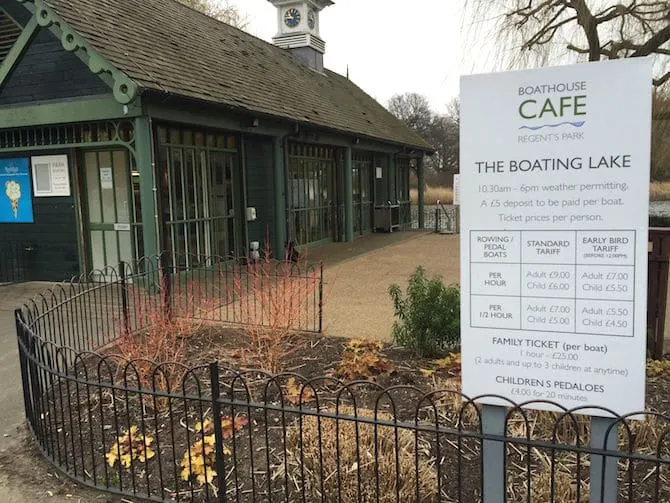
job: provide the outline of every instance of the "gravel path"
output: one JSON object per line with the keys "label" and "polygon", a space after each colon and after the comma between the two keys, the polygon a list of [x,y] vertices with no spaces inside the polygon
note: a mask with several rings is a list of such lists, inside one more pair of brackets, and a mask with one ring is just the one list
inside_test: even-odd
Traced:
{"label": "gravel path", "polygon": [[373,250],[345,261],[331,265],[325,256],[325,287],[324,330],[326,335],[369,338],[383,340],[389,340],[394,319],[392,303],[388,293],[389,286],[393,283],[398,283],[404,289],[410,274],[420,265],[424,266],[430,276],[437,273],[441,274],[447,284],[459,282],[459,235],[423,234],[410,235],[406,240]]}

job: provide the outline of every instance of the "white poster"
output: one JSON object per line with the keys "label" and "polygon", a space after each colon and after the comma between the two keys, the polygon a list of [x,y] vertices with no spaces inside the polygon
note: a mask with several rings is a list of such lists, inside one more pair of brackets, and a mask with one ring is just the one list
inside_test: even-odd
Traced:
{"label": "white poster", "polygon": [[[647,256],[652,74],[650,59],[633,59],[497,74],[463,77],[461,84],[461,257],[463,392],[469,396],[497,394],[519,403],[531,400],[549,400],[570,409],[587,406],[607,407],[620,414],[644,410],[645,380]],[[489,396],[480,402],[499,405],[505,402]],[[579,413],[606,415],[593,409],[582,409]],[[532,408],[553,409],[549,404],[533,404]]]}
{"label": "white poster", "polygon": [[100,185],[101,189],[114,189],[113,180],[113,172],[111,167],[102,167],[99,169],[100,175]]}
{"label": "white poster", "polygon": [[35,197],[57,197],[70,196],[71,192],[70,185],[68,161],[67,155],[51,155],[49,156],[33,156],[31,160],[33,187]]}
{"label": "white poster", "polygon": [[458,174],[454,174],[453,177],[453,205],[460,205],[460,196],[461,192],[460,183],[460,175]]}

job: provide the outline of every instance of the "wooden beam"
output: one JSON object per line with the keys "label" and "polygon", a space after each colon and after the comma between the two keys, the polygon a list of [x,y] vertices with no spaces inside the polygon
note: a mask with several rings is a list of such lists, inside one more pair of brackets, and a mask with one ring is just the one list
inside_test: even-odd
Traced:
{"label": "wooden beam", "polygon": [[0,128],[11,128],[64,123],[94,121],[135,117],[141,115],[141,107],[137,101],[131,105],[121,105],[111,95],[87,99],[79,99],[70,101],[35,104],[29,106],[7,107],[0,107]]}
{"label": "wooden beam", "polygon": [[274,185],[274,195],[275,213],[274,232],[275,240],[274,244],[275,248],[273,253],[274,257],[283,260],[285,257],[285,248],[287,233],[287,215],[285,169],[285,161],[283,137],[278,136],[274,138],[274,175],[273,179]]}
{"label": "wooden beam", "polygon": [[352,151],[351,147],[346,147],[345,152],[343,180],[344,190],[344,238],[345,242],[354,242],[354,215],[353,192],[353,176],[352,155]]}
{"label": "wooden beam", "polygon": [[1,93],[5,83],[8,82],[16,66],[21,59],[39,31],[39,27],[35,15],[33,15],[19,36],[0,66],[0,91]]}
{"label": "wooden beam", "polygon": [[418,205],[418,224],[420,229],[425,229],[425,217],[424,212],[425,204],[424,189],[425,191],[424,176],[424,158],[420,156],[417,160]]}
{"label": "wooden beam", "polygon": [[135,148],[137,168],[140,174],[139,184],[140,190],[143,246],[143,256],[152,258],[160,254],[160,228],[161,224],[156,197],[156,178],[154,170],[154,159],[152,149],[152,134],[151,125],[146,117],[137,117],[135,121]]}
{"label": "wooden beam", "polygon": [[269,136],[282,136],[291,132],[290,126],[277,124],[266,120],[260,120],[258,126],[254,126],[252,113],[246,115],[233,112],[227,112],[211,107],[207,111],[200,106],[183,103],[179,105],[162,104],[146,100],[144,102],[146,113],[155,121],[171,122],[196,126],[213,128]]}

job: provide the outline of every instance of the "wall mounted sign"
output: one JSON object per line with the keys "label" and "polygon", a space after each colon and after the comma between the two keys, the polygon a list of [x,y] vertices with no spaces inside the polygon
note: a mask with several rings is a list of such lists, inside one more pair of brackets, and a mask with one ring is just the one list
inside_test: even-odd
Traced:
{"label": "wall mounted sign", "polygon": [[30,166],[28,158],[16,158],[12,159],[0,159],[0,223],[32,223],[34,220],[33,215],[31,185],[30,180]]}
{"label": "wall mounted sign", "polygon": [[131,229],[131,224],[129,223],[114,223],[114,230],[117,231],[130,231]]}
{"label": "wall mounted sign", "polygon": [[[461,93],[461,255],[463,392],[470,396],[498,394],[518,403],[534,400],[549,400],[569,409],[587,406],[606,407],[621,415],[645,409],[646,308],[652,70],[650,60],[638,58],[555,68],[463,77]],[[487,397],[480,402],[495,405],[506,405],[502,399]],[[579,414],[606,415],[593,408],[579,410]],[[556,409],[548,403],[534,403],[531,408]]]}
{"label": "wall mounted sign", "polygon": [[382,179],[383,177],[383,171],[382,167],[376,167],[376,179]]}
{"label": "wall mounted sign", "polygon": [[99,169],[100,175],[100,185],[101,189],[113,189],[114,185],[113,184],[113,172],[111,167],[102,167]]}
{"label": "wall mounted sign", "polygon": [[68,162],[67,155],[52,155],[48,156],[35,156],[31,158],[33,179],[33,185],[35,197],[65,197],[71,195]]}

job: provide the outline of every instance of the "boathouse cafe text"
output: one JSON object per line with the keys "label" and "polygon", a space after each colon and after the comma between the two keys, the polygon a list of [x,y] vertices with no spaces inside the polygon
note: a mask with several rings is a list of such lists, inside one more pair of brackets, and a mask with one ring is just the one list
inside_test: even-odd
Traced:
{"label": "boathouse cafe text", "polygon": [[615,155],[608,155],[584,157],[546,158],[502,160],[484,160],[475,162],[475,173],[480,174],[518,173],[539,172],[558,172],[586,170],[632,168],[632,154],[617,154]]}

